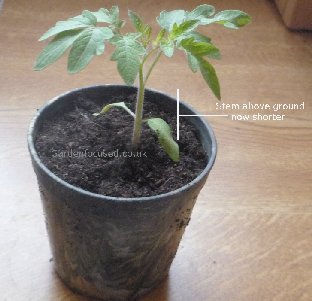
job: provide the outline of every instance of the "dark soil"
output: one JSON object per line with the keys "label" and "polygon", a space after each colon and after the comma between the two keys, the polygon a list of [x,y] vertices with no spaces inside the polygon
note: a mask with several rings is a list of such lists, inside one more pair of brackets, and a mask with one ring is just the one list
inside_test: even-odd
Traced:
{"label": "dark soil", "polygon": [[[139,150],[129,157],[131,149],[130,145],[133,123],[133,118],[121,109],[111,109],[108,113],[95,117],[91,114],[101,110],[101,106],[86,99],[77,99],[72,110],[45,121],[36,138],[35,147],[43,163],[54,173],[67,182],[91,192],[112,196],[127,197],[135,197],[156,195],[168,192],[183,186],[194,179],[206,166],[207,158],[196,131],[186,118],[180,119],[180,160],[177,164],[171,160],[158,144],[157,137],[147,126],[143,124],[142,143]],[[145,117],[161,117],[170,124],[173,130],[173,137],[176,136],[176,114],[165,112],[154,104],[146,102],[144,107]],[[124,102],[134,111],[134,94]],[[127,152],[127,157],[123,157],[123,152]],[[121,101],[112,98],[112,102]]]}

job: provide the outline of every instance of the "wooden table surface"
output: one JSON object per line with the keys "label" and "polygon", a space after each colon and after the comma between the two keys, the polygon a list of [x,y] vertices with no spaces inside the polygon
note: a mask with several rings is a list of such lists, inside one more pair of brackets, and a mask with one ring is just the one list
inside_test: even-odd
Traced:
{"label": "wooden table surface", "polygon": [[[217,136],[219,148],[216,163],[200,196],[170,272],[169,278],[159,287],[139,301],[264,301],[312,301],[312,119],[312,33],[299,33],[287,31],[272,1],[245,0],[211,1],[218,9],[235,8],[247,11],[253,16],[253,24],[238,31],[225,30],[220,26],[212,26],[206,31],[223,51],[223,59],[215,63],[221,83],[224,103],[300,103],[305,102],[304,110],[280,111],[287,116],[284,121],[234,121],[229,117],[213,117],[209,118]],[[36,180],[31,166],[26,143],[26,134],[29,122],[38,107],[51,98],[69,89],[100,83],[122,83],[114,63],[103,57],[97,57],[86,70],[76,75],[67,75],[64,58],[43,72],[32,72],[34,58],[44,46],[36,41],[43,32],[57,21],[79,14],[83,9],[95,10],[103,6],[120,5],[124,18],[128,7],[136,11],[155,26],[153,19],[160,10],[182,8],[190,10],[201,1],[127,1],[98,1],[76,0],[32,1],[13,0],[4,2],[0,16],[0,165],[1,193],[0,229],[0,301],[92,301],[75,294],[65,287],[54,273]],[[181,97],[203,114],[232,114],[244,111],[216,110],[216,101],[200,76],[189,71],[182,54],[177,54],[172,60],[162,59],[151,78],[149,86],[173,95],[180,88]]]}

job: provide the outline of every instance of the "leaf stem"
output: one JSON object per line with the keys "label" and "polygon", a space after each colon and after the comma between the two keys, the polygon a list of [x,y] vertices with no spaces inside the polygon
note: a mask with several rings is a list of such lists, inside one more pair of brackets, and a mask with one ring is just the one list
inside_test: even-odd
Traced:
{"label": "leaf stem", "polygon": [[144,87],[154,67],[158,61],[162,53],[162,51],[160,51],[157,55],[155,59],[149,69],[144,80]]}
{"label": "leaf stem", "polygon": [[157,47],[153,49],[143,58],[142,64],[144,64],[150,56],[151,55],[160,48],[158,47]]}

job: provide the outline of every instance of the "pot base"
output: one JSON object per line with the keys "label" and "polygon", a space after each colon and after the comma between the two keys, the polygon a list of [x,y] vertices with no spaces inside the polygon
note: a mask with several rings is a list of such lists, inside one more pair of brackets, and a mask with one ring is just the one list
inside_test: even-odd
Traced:
{"label": "pot base", "polygon": [[84,280],[80,277],[76,277],[76,279],[72,279],[72,281],[68,281],[59,274],[55,268],[56,273],[65,285],[74,292],[80,295],[87,297],[95,298],[102,301],[134,301],[138,298],[143,296],[149,293],[161,285],[168,278],[168,274],[166,275],[159,281],[149,288],[140,288],[134,295],[131,291],[125,290],[121,290],[116,292],[116,290],[110,290],[108,289],[104,291],[100,291],[91,283]]}

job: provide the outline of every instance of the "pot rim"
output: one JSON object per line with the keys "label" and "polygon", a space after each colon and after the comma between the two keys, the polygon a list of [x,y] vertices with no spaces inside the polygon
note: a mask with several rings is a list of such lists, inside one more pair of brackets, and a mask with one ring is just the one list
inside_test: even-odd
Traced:
{"label": "pot rim", "polygon": [[[65,181],[56,175],[45,166],[38,155],[34,143],[34,136],[33,138],[36,123],[40,115],[52,105],[56,101],[60,98],[66,96],[71,93],[77,92],[82,90],[100,87],[131,87],[138,88],[135,86],[128,86],[120,84],[99,84],[90,86],[82,87],[70,90],[55,97],[50,100],[40,108],[31,120],[27,135],[27,139],[29,151],[33,159],[41,170],[52,179],[69,190],[72,190],[87,197],[91,197],[103,200],[103,201],[124,202],[141,202],[165,199],[174,195],[182,193],[202,180],[210,171],[215,161],[217,150],[217,144],[214,132],[206,120],[200,116],[196,116],[202,123],[210,135],[211,141],[211,155],[206,166],[197,177],[185,185],[177,189],[164,193],[152,196],[134,197],[120,197],[108,196],[88,191],[73,185]],[[174,97],[160,91],[154,89],[146,88],[145,90],[164,95],[172,100],[177,101]],[[197,111],[192,108],[191,106],[180,100],[179,102],[189,110],[193,111],[197,115],[199,115]]]}

